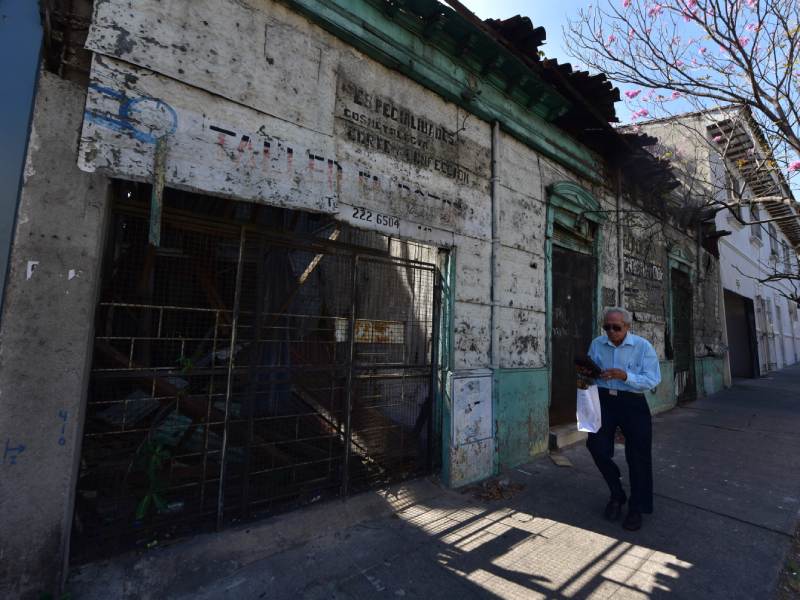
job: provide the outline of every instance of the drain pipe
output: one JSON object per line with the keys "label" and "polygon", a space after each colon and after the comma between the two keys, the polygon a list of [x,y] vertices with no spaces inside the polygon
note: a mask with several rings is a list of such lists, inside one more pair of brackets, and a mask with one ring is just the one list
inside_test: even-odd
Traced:
{"label": "drain pipe", "polygon": [[499,278],[497,262],[499,258],[500,245],[499,234],[499,211],[497,206],[499,186],[499,169],[498,165],[500,150],[499,142],[500,126],[499,121],[494,121],[492,128],[491,149],[491,267],[490,275],[491,313],[490,322],[491,326],[490,367],[494,373],[499,367],[499,305],[498,294]]}

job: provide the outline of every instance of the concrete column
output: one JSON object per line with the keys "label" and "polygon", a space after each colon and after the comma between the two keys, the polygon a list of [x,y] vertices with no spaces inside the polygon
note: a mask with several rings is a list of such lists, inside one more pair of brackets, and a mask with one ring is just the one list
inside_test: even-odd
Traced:
{"label": "concrete column", "polygon": [[108,202],[107,179],[78,171],[76,154],[85,101],[85,88],[42,72],[36,99],[0,328],[0,533],[0,598],[39,598],[42,593],[58,594],[64,576],[79,463],[85,398],[89,375],[95,307]]}

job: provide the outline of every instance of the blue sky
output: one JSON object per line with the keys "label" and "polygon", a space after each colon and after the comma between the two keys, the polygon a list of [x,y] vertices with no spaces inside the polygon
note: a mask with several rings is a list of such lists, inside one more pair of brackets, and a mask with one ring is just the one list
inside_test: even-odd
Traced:
{"label": "blue sky", "polygon": [[[593,0],[461,0],[466,6],[482,19],[493,18],[505,19],[519,14],[530,17],[535,27],[543,26],[548,34],[542,50],[548,58],[556,58],[560,63],[569,62],[574,67],[586,68],[581,61],[570,56],[563,45],[562,28],[567,25],[569,19],[574,19],[577,15],[579,10],[590,5]],[[623,102],[618,102],[615,106],[620,122],[628,122],[630,118],[630,111]],[[623,91],[629,87],[616,85]]]}
{"label": "blue sky", "polygon": [[[596,5],[606,0],[461,0],[465,5],[482,19],[493,18],[508,18],[518,14],[530,17],[535,26],[543,26],[547,33],[546,43],[542,49],[547,57],[557,59],[561,62],[570,62],[573,66],[586,67],[568,54],[563,43],[562,29],[570,19],[576,18],[580,9],[589,6],[593,1]],[[620,123],[629,123],[632,111],[621,101],[614,104]],[[800,198],[800,177],[790,178],[790,184],[796,198]],[[694,110],[683,99],[672,110],[685,111]],[[634,87],[627,85],[617,85],[621,92]]]}
{"label": "blue sky", "polygon": [[2,73],[0,77],[0,115],[4,117],[0,121],[0,292],[2,290],[15,215],[34,89],[41,38],[41,30],[38,3],[32,0],[0,0],[0,54],[4,57]]}
{"label": "blue sky", "polygon": [[590,4],[590,0],[461,0],[467,7],[483,19],[492,18],[508,18],[518,14],[530,17],[535,26],[544,26],[547,32],[547,40],[543,50],[548,57],[557,59],[561,62],[576,62],[569,58],[562,44],[562,26],[566,25],[569,18],[574,18],[577,14],[579,9]]}

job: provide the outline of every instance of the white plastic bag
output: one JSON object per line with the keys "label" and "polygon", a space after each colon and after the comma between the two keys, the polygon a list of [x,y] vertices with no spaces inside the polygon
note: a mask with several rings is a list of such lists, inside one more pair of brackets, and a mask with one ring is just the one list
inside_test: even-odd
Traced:
{"label": "white plastic bag", "polygon": [[601,411],[598,388],[596,385],[591,385],[586,389],[577,389],[577,427],[579,431],[595,433],[601,428]]}

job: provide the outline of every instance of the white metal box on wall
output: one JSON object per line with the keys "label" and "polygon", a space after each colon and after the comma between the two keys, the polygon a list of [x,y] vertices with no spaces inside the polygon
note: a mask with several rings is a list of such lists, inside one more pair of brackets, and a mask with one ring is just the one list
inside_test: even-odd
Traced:
{"label": "white metal box on wall", "polygon": [[456,487],[491,476],[494,468],[493,391],[493,380],[492,371],[488,369],[481,369],[454,373],[451,378],[452,402],[452,433],[450,447],[450,485]]}

